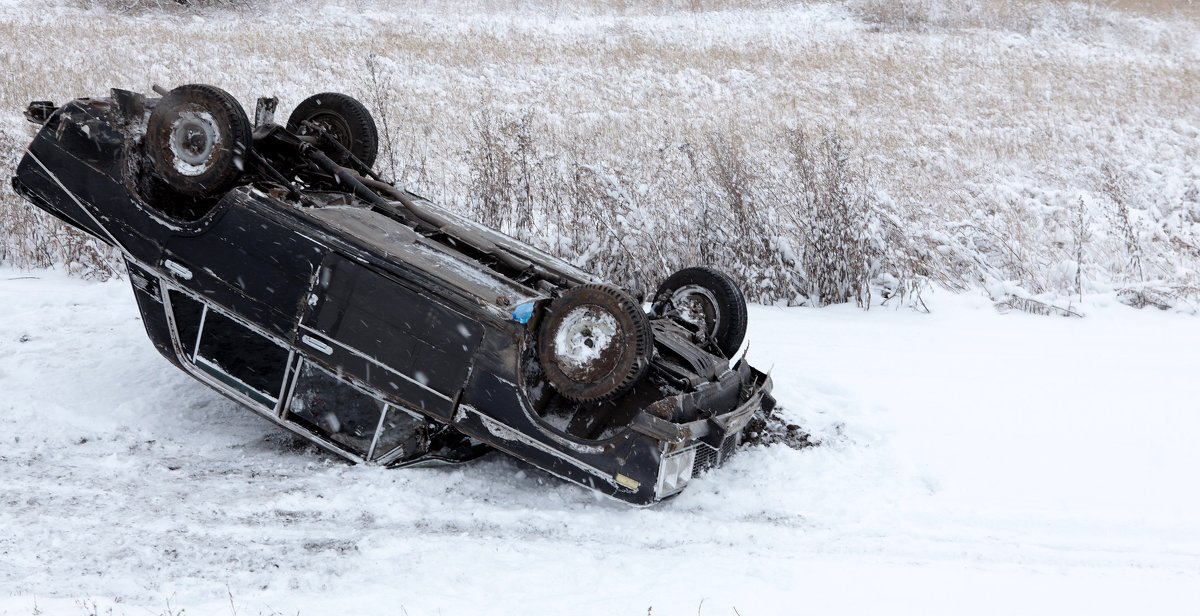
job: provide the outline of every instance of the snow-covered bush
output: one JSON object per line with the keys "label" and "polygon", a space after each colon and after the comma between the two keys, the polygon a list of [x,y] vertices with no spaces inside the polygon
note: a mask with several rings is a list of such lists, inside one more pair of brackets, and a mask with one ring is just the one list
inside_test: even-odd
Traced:
{"label": "snow-covered bush", "polygon": [[[985,291],[1015,307],[1043,304],[1070,307],[1081,294],[1108,293],[1136,305],[1194,306],[1200,280],[1200,30],[1192,21],[1159,19],[1179,6],[1163,0],[1137,4],[1138,14],[1088,4],[1025,0],[807,3],[710,1],[495,0],[476,5],[432,0],[397,6],[380,0],[260,0],[251,11],[204,10],[185,20],[162,18],[188,9],[76,14],[81,0],[60,0],[54,19],[10,10],[0,22],[0,69],[9,79],[0,81],[1,175],[9,176],[31,129],[18,116],[28,100],[102,95],[113,86],[145,91],[150,84],[214,83],[249,105],[259,94],[281,97],[280,116],[315,91],[337,90],[359,97],[372,108],[383,134],[379,168],[406,186],[645,293],[680,266],[704,264],[730,272],[754,301],[821,304],[836,301],[917,305],[924,284]],[[20,204],[6,184],[0,188],[0,260],[18,264],[71,263],[74,269],[103,271],[105,250]],[[285,7],[320,19],[279,21]]]}
{"label": "snow-covered bush", "polygon": [[800,267],[810,298],[819,305],[855,300],[860,305],[869,306],[872,269],[878,263],[881,246],[870,237],[871,230],[878,227],[878,221],[860,172],[853,167],[842,138],[832,131],[814,139],[801,129],[788,132],[788,143],[796,178],[793,196],[796,200],[789,210],[803,245]]}
{"label": "snow-covered bush", "polygon": [[255,0],[77,0],[82,7],[90,9],[100,8],[123,13],[154,12],[176,9],[212,8],[242,8],[249,7],[255,4]]}
{"label": "snow-covered bush", "polygon": [[922,29],[928,26],[933,12],[933,0],[850,0],[846,4],[855,15],[864,22],[878,29],[895,30],[915,30]]}
{"label": "snow-covered bush", "polygon": [[646,294],[674,270],[695,264],[719,268],[737,278],[753,301],[825,304],[852,301],[868,307],[874,282],[886,295],[919,295],[923,275],[913,264],[920,260],[902,231],[908,226],[871,181],[864,159],[831,129],[811,139],[803,130],[782,130],[748,148],[736,127],[715,130],[696,141],[680,134],[662,135],[663,141],[633,152],[632,163],[618,164],[606,160],[590,141],[577,135],[555,133],[531,113],[509,114],[492,108],[479,113],[473,122],[475,132],[465,152],[471,179],[461,207],[478,219]]}

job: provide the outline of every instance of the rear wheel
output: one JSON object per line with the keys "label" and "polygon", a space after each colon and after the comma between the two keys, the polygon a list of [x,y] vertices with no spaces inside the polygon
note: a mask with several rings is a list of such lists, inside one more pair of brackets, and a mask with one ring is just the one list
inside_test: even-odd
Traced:
{"label": "rear wheel", "polygon": [[[373,167],[378,153],[378,133],[376,124],[366,107],[357,99],[341,93],[327,92],[312,96],[300,103],[288,118],[287,130],[298,135],[313,135],[320,132],[304,124],[308,122],[319,127],[369,168]],[[351,161],[339,147],[324,151],[332,160],[344,166]]]}
{"label": "rear wheel", "polygon": [[185,196],[198,198],[214,195],[231,187],[241,176],[244,157],[251,144],[251,125],[241,105],[228,93],[216,87],[200,84],[190,84],[174,88],[155,105],[148,120],[145,146],[155,174],[174,191]]}
{"label": "rear wheel", "polygon": [[575,402],[594,403],[610,400],[627,392],[643,378],[649,368],[653,344],[653,336],[648,319],[636,301],[624,291],[608,285],[590,284],[569,289],[551,304],[539,330],[538,355],[546,378],[560,395]]}
{"label": "rear wheel", "polygon": [[731,357],[738,349],[744,339],[747,328],[747,309],[744,296],[733,280],[722,272],[705,267],[693,267],[680,270],[668,277],[659,287],[655,295],[654,312],[671,318],[693,329],[712,342],[727,357]]}

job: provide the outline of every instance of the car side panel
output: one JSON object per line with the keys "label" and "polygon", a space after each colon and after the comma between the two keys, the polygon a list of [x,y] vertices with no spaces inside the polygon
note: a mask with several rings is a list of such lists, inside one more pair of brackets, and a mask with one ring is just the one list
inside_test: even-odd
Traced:
{"label": "car side panel", "polygon": [[219,216],[200,233],[178,233],[167,239],[162,262],[170,269],[169,261],[187,271],[185,275],[176,274],[177,283],[265,328],[285,339],[292,339],[296,323],[318,265],[327,250],[323,245],[296,231],[292,224],[272,216],[247,193],[232,190],[219,207]]}
{"label": "car side panel", "polygon": [[481,367],[474,375],[462,399],[454,424],[457,429],[512,455],[561,477],[622,500],[637,504],[648,504],[655,499],[654,489],[660,462],[658,442],[632,430],[626,430],[607,441],[588,444],[553,433],[552,429],[534,419],[519,385]]}
{"label": "car side panel", "polygon": [[178,367],[183,367],[176,353],[162,298],[161,283],[156,275],[130,260],[126,260],[126,267],[147,334],[153,345],[165,358]]}

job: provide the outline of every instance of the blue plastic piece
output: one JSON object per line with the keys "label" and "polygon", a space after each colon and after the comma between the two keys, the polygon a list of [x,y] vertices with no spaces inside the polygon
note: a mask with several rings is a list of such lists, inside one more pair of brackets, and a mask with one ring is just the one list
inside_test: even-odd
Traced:
{"label": "blue plastic piece", "polygon": [[533,315],[534,303],[530,302],[519,305],[515,308],[512,314],[513,320],[523,324],[527,324]]}

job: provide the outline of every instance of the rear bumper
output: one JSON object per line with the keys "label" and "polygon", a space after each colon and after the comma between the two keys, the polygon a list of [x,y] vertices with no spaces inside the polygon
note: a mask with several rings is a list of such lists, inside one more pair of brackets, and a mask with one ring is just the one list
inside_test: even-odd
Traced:
{"label": "rear bumper", "polygon": [[81,223],[62,209],[54,205],[40,193],[30,188],[22,181],[22,177],[30,177],[26,171],[32,159],[27,156],[19,165],[17,173],[11,180],[12,189],[16,194],[35,206],[65,223],[107,244],[113,244],[110,240],[104,237],[91,228]]}
{"label": "rear bumper", "polygon": [[[773,385],[771,378],[742,361],[718,381],[709,384],[692,393],[668,397],[655,403],[635,419],[632,429],[672,445],[685,445],[695,441],[701,441],[718,448],[728,434],[740,432],[759,409],[769,413],[775,407],[775,399],[770,395]],[[733,408],[723,413],[712,413],[713,408]],[[692,417],[691,421],[678,421],[679,417]]]}

